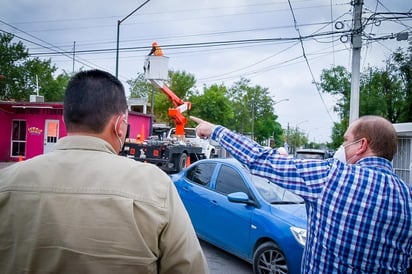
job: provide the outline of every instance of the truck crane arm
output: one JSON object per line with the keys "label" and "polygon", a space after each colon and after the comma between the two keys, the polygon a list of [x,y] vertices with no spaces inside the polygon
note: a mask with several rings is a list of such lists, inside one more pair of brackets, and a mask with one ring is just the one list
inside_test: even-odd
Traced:
{"label": "truck crane arm", "polygon": [[187,119],[182,113],[186,111],[191,109],[191,103],[183,100],[176,95],[163,81],[158,80],[150,79],[152,85],[160,89],[169,99],[171,101],[175,108],[169,108],[168,113],[169,117],[174,120],[176,129],[176,136],[179,138],[183,138],[185,134],[185,127],[187,123]]}

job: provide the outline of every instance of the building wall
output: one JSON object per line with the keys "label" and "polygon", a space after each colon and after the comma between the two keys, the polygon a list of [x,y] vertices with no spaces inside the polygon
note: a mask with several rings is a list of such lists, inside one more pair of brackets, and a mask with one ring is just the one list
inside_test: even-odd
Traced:
{"label": "building wall", "polygon": [[24,159],[29,159],[44,153],[45,133],[45,124],[46,120],[59,120],[58,139],[67,135],[62,118],[62,109],[30,108],[25,109],[16,109],[12,112],[7,113],[4,110],[0,112],[0,124],[2,129],[2,133],[0,139],[0,161],[18,161],[20,157],[11,155],[11,149],[12,127],[13,121],[20,120],[26,121],[26,146]]}
{"label": "building wall", "polygon": [[150,115],[136,114],[138,113],[129,112],[128,118],[128,122],[130,126],[129,139],[131,140],[135,140],[137,139],[137,135],[141,135],[141,139],[145,139],[149,137],[151,134],[152,118]]}
{"label": "building wall", "polygon": [[33,157],[44,153],[45,133],[46,133],[45,126],[46,120],[59,120],[58,136],[58,140],[59,139],[67,135],[66,129],[64,125],[62,114],[58,115],[47,115],[41,114],[43,115],[31,115],[21,118],[26,118],[27,124],[26,159],[33,158]]}
{"label": "building wall", "polygon": [[[41,154],[45,153],[46,133],[46,120],[57,120],[59,125],[57,135],[57,140],[67,135],[67,132],[63,120],[63,107],[61,103],[57,104],[50,104],[44,103],[40,105],[31,104],[27,103],[23,104],[19,103],[4,103],[0,105],[0,162],[19,161],[19,156],[11,157],[11,149],[12,129],[13,121],[20,120],[26,121],[26,142],[24,160],[29,159]],[[140,133],[145,139],[150,135],[152,119],[150,115],[133,112],[129,112],[128,121],[130,125],[130,137],[135,138]]]}
{"label": "building wall", "polygon": [[10,123],[12,113],[10,113],[7,111],[0,108],[0,161],[5,161],[6,158],[7,160],[10,153],[10,146],[11,126],[11,121]]}

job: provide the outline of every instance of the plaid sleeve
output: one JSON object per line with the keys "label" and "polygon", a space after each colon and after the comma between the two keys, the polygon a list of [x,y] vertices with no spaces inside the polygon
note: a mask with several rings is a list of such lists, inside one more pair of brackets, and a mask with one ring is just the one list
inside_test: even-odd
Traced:
{"label": "plaid sleeve", "polygon": [[251,173],[267,178],[274,183],[286,188],[303,197],[310,200],[316,199],[321,192],[329,175],[331,167],[331,162],[327,161],[303,160],[287,158],[277,155],[273,149],[267,149],[250,139],[242,135],[233,132],[221,126],[216,126],[213,132],[211,138],[219,142],[222,147],[228,151],[231,155],[250,169]]}

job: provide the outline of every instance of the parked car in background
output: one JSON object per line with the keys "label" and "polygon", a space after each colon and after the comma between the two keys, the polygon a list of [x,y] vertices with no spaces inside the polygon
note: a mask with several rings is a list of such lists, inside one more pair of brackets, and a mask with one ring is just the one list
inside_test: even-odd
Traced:
{"label": "parked car in background", "polygon": [[251,175],[248,169],[232,158],[216,158],[197,161],[177,174],[170,175],[189,214],[194,227],[199,238],[236,256],[252,264],[254,273],[285,273],[295,274],[300,273],[301,260],[306,239],[306,232],[307,224],[305,203],[302,198],[274,184],[263,178]]}
{"label": "parked car in background", "polygon": [[300,159],[319,159],[321,160],[331,158],[333,155],[329,152],[331,151],[320,149],[297,149],[295,154],[295,158]]}

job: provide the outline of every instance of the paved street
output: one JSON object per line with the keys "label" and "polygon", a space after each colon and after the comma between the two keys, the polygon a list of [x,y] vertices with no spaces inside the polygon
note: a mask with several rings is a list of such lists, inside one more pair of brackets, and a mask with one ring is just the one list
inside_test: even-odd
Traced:
{"label": "paved street", "polygon": [[1,169],[10,165],[16,162],[0,162],[0,169]]}
{"label": "paved street", "polygon": [[209,244],[201,240],[200,243],[206,257],[209,268],[211,274],[253,274],[252,265],[240,259]]}

